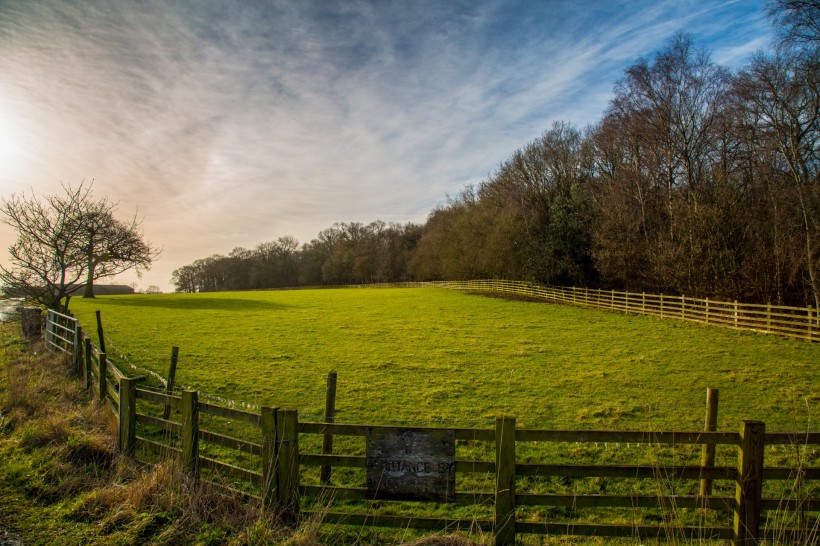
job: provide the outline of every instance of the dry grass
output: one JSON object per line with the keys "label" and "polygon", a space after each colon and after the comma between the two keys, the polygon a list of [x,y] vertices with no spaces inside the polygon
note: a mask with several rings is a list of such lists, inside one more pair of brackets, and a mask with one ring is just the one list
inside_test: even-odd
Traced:
{"label": "dry grass", "polygon": [[[172,462],[148,466],[122,456],[116,451],[116,420],[106,406],[101,405],[86,392],[67,359],[45,350],[41,343],[31,344],[17,338],[13,325],[0,325],[3,367],[0,371],[0,451],[6,462],[0,469],[0,486],[26,505],[0,509],[0,522],[14,519],[16,528],[27,542],[40,543],[52,534],[68,533],[77,543],[100,544],[210,544],[316,546],[323,544],[370,544],[369,539],[349,540],[350,536],[321,525],[320,516],[307,517],[294,525],[285,525],[258,503],[225,493],[225,487],[193,479]],[[432,535],[408,544],[415,546],[469,546],[476,543],[465,537],[454,535]]]}

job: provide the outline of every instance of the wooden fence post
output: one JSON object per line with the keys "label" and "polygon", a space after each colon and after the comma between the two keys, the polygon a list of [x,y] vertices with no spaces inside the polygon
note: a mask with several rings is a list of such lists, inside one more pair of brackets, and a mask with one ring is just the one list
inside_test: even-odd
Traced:
{"label": "wooden fence post", "polygon": [[99,341],[100,345],[99,345],[101,352],[105,353],[106,351],[103,328],[101,318],[101,311],[98,310],[94,313],[96,314],[97,328]]}
{"label": "wooden fence post", "polygon": [[807,340],[810,341],[812,340],[812,335],[813,315],[812,308],[809,306],[807,306]]}
{"label": "wooden fence post", "polygon": [[[333,423],[335,419],[335,405],[337,378],[337,371],[330,371],[327,377],[326,402],[324,421],[326,423]],[[323,438],[322,455],[330,455],[333,451],[333,434],[326,433]],[[320,481],[324,485],[330,482],[332,466],[328,465],[321,466]]]}
{"label": "wooden fence post", "polygon": [[516,454],[515,437],[515,417],[497,417],[495,425],[496,460],[495,522],[494,529],[496,546],[515,544],[515,519],[516,515],[515,504],[515,458]]}
{"label": "wooden fence post", "polygon": [[106,379],[107,367],[106,365],[107,361],[107,355],[102,351],[99,355],[98,368],[98,394],[100,402],[104,401],[106,394],[106,389],[107,383]]}
{"label": "wooden fence post", "polygon": [[82,372],[82,350],[80,346],[80,340],[82,337],[82,331],[79,325],[79,322],[75,322],[74,338],[73,343],[73,361],[75,369],[78,374]]}
{"label": "wooden fence post", "polygon": [[[719,393],[719,389],[707,388],[706,401],[706,417],[704,430],[708,432],[714,432],[717,428]],[[710,467],[714,466],[716,448],[715,444],[704,444],[702,450],[701,467]],[[699,491],[699,496],[704,497],[712,495],[712,478],[702,478],[700,482]]]}
{"label": "wooden fence post", "polygon": [[642,314],[646,315],[646,309],[645,292],[642,292],[641,297],[641,310]]}
{"label": "wooden fence post", "polygon": [[[171,358],[168,377],[166,385],[166,395],[172,395],[174,386],[176,369],[177,365],[179,348],[175,346],[172,347]],[[163,412],[163,417],[166,421],[170,418],[171,407],[170,403],[166,403]]]}
{"label": "wooden fence post", "polygon": [[738,310],[738,301],[734,299],[734,327],[737,328],[738,326],[738,321],[739,317]]}
{"label": "wooden fence post", "polygon": [[133,456],[136,442],[136,394],[137,378],[121,378],[119,382],[119,393],[120,397],[119,412],[119,447],[122,453],[128,456]]}
{"label": "wooden fence post", "polygon": [[193,473],[195,477],[198,469],[198,450],[199,428],[198,391],[186,390],[182,392],[181,401],[182,423],[182,438],[181,463],[183,470]]}
{"label": "wooden fence post", "polygon": [[299,461],[298,438],[298,415],[296,410],[278,410],[277,415],[277,438],[279,445],[277,461],[277,476],[278,486],[277,503],[281,512],[286,519],[294,519],[299,511]]}
{"label": "wooden fence post", "polygon": [[766,326],[766,332],[768,333],[770,332],[771,324],[771,302],[768,302],[767,305]]}
{"label": "wooden fence post", "polygon": [[660,317],[663,318],[664,318],[664,295],[662,292],[660,295]]}
{"label": "wooden fence post", "polygon": [[90,337],[86,337],[84,340],[84,351],[85,363],[83,372],[85,381],[86,389],[90,389],[92,382],[92,343]]}
{"label": "wooden fence post", "polygon": [[736,504],[733,529],[735,546],[743,545],[749,546],[758,544],[760,528],[765,424],[757,421],[743,421],[741,426],[738,462],[738,474],[735,499]]}
{"label": "wooden fence post", "polygon": [[705,318],[706,324],[709,324],[709,301],[708,296],[705,300]]}
{"label": "wooden fence post", "polygon": [[262,450],[262,473],[263,477],[262,490],[262,498],[264,507],[270,507],[275,504],[277,497],[277,492],[276,465],[278,448],[276,440],[277,430],[277,421],[276,417],[278,408],[262,407],[261,412]]}

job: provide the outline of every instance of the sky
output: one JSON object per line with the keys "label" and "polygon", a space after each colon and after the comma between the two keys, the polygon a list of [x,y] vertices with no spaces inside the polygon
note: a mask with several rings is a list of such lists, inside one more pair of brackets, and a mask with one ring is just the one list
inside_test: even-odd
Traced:
{"label": "sky", "polygon": [[[291,235],[305,244],[336,222],[424,222],[430,211],[467,186],[486,179],[512,154],[560,120],[582,128],[599,121],[625,68],[663,48],[678,31],[692,34],[696,47],[709,50],[715,62],[737,70],[751,53],[770,44],[773,38],[762,1],[674,0],[347,0],[343,1],[275,0],[0,0],[0,196],[61,193],[61,184],[93,183],[93,195],[117,202],[120,218],[141,217],[145,238],[163,252],[142,278],[126,272],[112,282],[172,290],[172,271],[195,260]],[[8,264],[7,249],[16,236],[9,226],[0,225],[0,263]]]}

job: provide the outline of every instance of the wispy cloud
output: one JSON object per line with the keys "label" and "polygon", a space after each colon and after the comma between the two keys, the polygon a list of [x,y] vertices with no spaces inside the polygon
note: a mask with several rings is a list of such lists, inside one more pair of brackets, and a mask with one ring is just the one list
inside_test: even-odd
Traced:
{"label": "wispy cloud", "polygon": [[293,233],[304,242],[335,221],[422,220],[432,207],[467,184],[481,181],[515,150],[561,118],[582,126],[598,120],[623,69],[642,55],[649,56],[677,31],[692,31],[699,45],[711,48],[716,61],[737,65],[748,52],[768,42],[766,20],[756,3],[711,1],[533,2],[520,1],[318,2],[265,1],[224,4],[220,2],[0,2],[0,122],[13,127],[25,151],[0,170],[2,194],[34,188],[38,193],[54,191],[60,183],[96,178],[96,191],[120,201],[124,211],[139,206],[148,236],[167,250],[147,282],[166,286],[172,269],[199,257]]}

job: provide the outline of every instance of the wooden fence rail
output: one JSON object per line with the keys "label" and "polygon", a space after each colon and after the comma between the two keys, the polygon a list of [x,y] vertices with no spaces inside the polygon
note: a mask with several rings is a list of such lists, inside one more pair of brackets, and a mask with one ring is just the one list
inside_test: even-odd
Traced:
{"label": "wooden fence rail", "polygon": [[566,304],[614,310],[627,313],[646,315],[766,333],[814,342],[820,341],[820,310],[810,307],[775,306],[770,304],[748,304],[682,296],[673,296],[661,294],[634,293],[623,291],[560,287],[552,287],[524,281],[490,280],[448,281],[413,284],[436,286],[450,289],[504,293]]}
{"label": "wooden fence rail", "polygon": [[816,342],[820,340],[820,309],[809,307],[783,306],[768,304],[749,304],[736,301],[731,302],[697,297],[582,288],[546,286],[535,282],[487,279],[463,281],[434,281],[300,287],[298,289],[436,287],[457,290],[504,293],[558,303],[613,310],[621,312],[666,318],[771,334],[796,339]]}
{"label": "wooden fence rail", "polygon": [[[728,539],[737,544],[756,544],[763,540],[811,542],[820,534],[820,499],[815,482],[820,479],[820,467],[764,467],[764,455],[766,446],[820,446],[820,432],[766,433],[764,423],[744,420],[736,432],[715,431],[718,392],[710,392],[705,431],[587,431],[518,429],[515,417],[498,417],[493,428],[398,427],[334,422],[331,399],[324,422],[300,422],[296,410],[265,407],[253,412],[201,401],[197,392],[187,390],[175,395],[138,386],[143,377],[126,377],[77,325],[71,353],[90,390],[113,411],[118,423],[118,445],[124,454],[144,459],[150,454],[176,459],[187,472],[214,474],[245,485],[261,502],[286,517],[305,515],[326,523],[439,530],[480,530],[494,535],[496,544],[513,544],[518,536],[528,534],[570,535],[646,539]],[[401,503],[425,500],[391,492],[390,487],[374,488],[369,478],[358,485],[331,485],[331,470],[337,468],[375,470],[387,477],[390,468],[417,464],[429,469],[417,460],[375,464],[370,449],[372,439],[393,435],[403,439],[409,434],[438,439],[448,437],[455,454],[455,442],[486,443],[494,448],[493,460],[452,459],[453,478],[441,502],[491,509],[486,517],[463,518],[403,516],[374,513],[368,500],[381,499]],[[703,445],[704,455],[699,464],[563,464],[522,461],[517,456],[522,444],[584,444],[608,442],[674,448]],[[681,509],[707,509],[731,514],[731,525],[659,525],[537,520],[527,517],[528,507],[560,507],[568,510],[612,508],[660,510],[662,514]],[[673,491],[651,494],[560,494],[528,491],[522,480],[554,477],[626,480],[689,480],[698,494],[679,494]],[[324,441],[329,437],[365,438],[366,453],[332,453],[334,446]],[[459,476],[492,477],[493,490],[463,491],[454,489]],[[764,484],[788,479],[796,486],[783,498],[765,498]],[[304,497],[344,503],[348,511],[326,508],[316,512],[300,508]],[[712,454],[716,445],[737,451],[737,465],[715,466]],[[253,430],[251,439],[205,428],[203,417],[227,422],[227,430]],[[796,514],[789,526],[775,529],[764,526],[767,512]],[[734,496],[712,495],[705,482],[734,484]],[[301,483],[303,470],[318,468],[315,483]],[[302,451],[299,444],[315,445],[319,452]],[[674,313],[684,309],[664,304],[664,313]],[[336,375],[327,384],[335,393]],[[165,407],[172,409],[165,419]]]}

